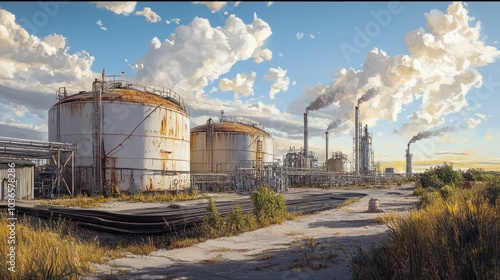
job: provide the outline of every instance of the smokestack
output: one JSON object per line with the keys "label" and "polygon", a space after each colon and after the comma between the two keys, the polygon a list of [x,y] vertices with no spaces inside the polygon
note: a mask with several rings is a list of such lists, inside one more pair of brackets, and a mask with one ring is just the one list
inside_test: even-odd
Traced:
{"label": "smokestack", "polygon": [[359,157],[360,159],[359,150],[359,143],[360,139],[359,134],[360,133],[359,128],[359,107],[357,106],[355,106],[355,174],[358,175],[359,175]]}
{"label": "smokestack", "polygon": [[326,145],[326,157],[325,162],[327,161],[329,156],[328,149],[328,129],[325,133]]}
{"label": "smokestack", "polygon": [[409,142],[407,147],[406,154],[406,175],[408,178],[411,177],[412,173],[412,154],[410,152],[410,144]]}
{"label": "smokestack", "polygon": [[304,153],[306,157],[308,153],[308,120],[307,118],[308,112],[306,109],[306,112],[304,114]]}

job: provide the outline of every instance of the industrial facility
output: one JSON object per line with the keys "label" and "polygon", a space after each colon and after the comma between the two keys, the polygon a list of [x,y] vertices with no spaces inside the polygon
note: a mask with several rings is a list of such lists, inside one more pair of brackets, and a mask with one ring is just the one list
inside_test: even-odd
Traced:
{"label": "industrial facility", "polygon": [[[347,154],[340,151],[329,153],[329,128],[325,133],[326,147],[324,163],[319,163],[317,154],[309,149],[308,110],[304,114],[304,146],[300,148],[290,147],[282,160],[277,160],[273,150],[273,136],[262,124],[244,117],[224,115],[222,110],[219,117],[208,118],[205,124],[190,128],[190,119],[182,97],[169,88],[149,84],[120,75],[106,76],[103,71],[102,77],[92,82],[92,90],[69,94],[63,86],[56,93],[57,101],[48,111],[48,142],[4,138],[0,142],[0,158],[21,160],[27,168],[24,177],[33,182],[25,186],[25,198],[50,197],[63,193],[73,195],[78,193],[97,194],[108,194],[115,190],[133,194],[145,191],[176,192],[195,189],[199,191],[250,191],[264,184],[279,192],[287,192],[289,187],[305,186],[326,188],[364,182],[374,183],[384,177],[395,175],[393,171],[381,173],[372,148],[373,135],[369,133],[367,125],[363,126],[359,116],[359,104],[355,108],[352,163]],[[406,175],[411,176],[411,157],[408,144]],[[29,162],[39,161],[36,165]]]}

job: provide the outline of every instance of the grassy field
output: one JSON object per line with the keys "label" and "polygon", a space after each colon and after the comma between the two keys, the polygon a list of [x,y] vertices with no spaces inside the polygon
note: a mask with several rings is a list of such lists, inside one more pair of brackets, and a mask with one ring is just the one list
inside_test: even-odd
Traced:
{"label": "grassy field", "polygon": [[[351,259],[354,272],[354,279],[500,279],[500,177],[485,176],[470,189],[461,188],[465,176],[445,166],[425,173],[419,187],[414,192],[419,195],[418,208],[406,216],[402,217],[389,214],[379,217],[378,222],[387,223],[390,229],[390,237],[386,242],[369,249],[359,249]],[[441,185],[440,189],[433,186],[433,184]]]}

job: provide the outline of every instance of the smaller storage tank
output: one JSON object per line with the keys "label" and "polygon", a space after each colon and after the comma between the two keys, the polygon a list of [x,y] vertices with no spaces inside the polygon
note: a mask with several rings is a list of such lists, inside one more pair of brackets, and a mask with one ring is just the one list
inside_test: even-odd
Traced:
{"label": "smaller storage tank", "polygon": [[190,169],[192,173],[217,173],[236,174],[239,165],[243,162],[250,162],[254,164],[256,168],[262,167],[264,162],[273,162],[274,157],[273,152],[273,142],[271,133],[265,130],[261,124],[242,117],[229,117],[221,114],[220,122],[216,122],[210,118],[206,124],[195,127],[191,129],[191,162]]}
{"label": "smaller storage tank", "polygon": [[328,171],[332,171],[336,173],[350,173],[351,171],[351,163],[347,158],[347,154],[343,154],[342,152],[336,152],[332,154],[332,158],[328,159],[326,163],[327,169]]}

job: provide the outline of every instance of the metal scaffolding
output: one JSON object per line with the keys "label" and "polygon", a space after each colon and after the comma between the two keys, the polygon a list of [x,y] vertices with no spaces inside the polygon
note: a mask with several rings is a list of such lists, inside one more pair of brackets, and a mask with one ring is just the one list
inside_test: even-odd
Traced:
{"label": "metal scaffolding", "polygon": [[[60,191],[63,184],[69,194],[73,197],[75,189],[75,160],[76,144],[57,142],[47,142],[34,140],[13,138],[4,137],[0,137],[0,158],[9,160],[48,160],[50,163],[50,172],[53,176],[50,193],[52,193],[56,189]],[[70,176],[66,175],[70,172]]]}

